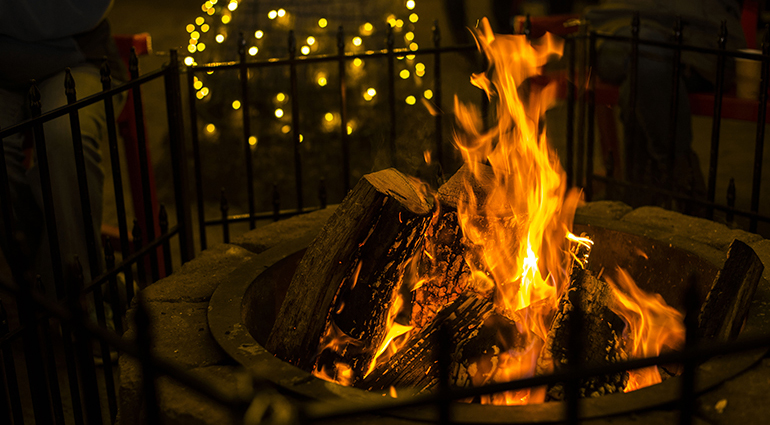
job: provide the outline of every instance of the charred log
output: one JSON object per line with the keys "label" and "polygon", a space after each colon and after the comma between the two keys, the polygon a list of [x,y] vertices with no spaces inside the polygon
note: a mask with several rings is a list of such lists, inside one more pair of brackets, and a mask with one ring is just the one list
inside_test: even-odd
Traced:
{"label": "charred log", "polygon": [[439,381],[436,346],[438,335],[442,327],[448,331],[451,338],[450,345],[454,354],[461,344],[476,337],[484,321],[493,313],[493,305],[489,300],[480,298],[472,294],[461,294],[448,306],[441,310],[429,324],[410,338],[400,350],[385,363],[374,369],[370,375],[366,377],[361,386],[371,390],[381,390],[391,387],[409,387],[418,392],[430,391],[437,386]]}
{"label": "charred log", "polygon": [[730,246],[723,269],[719,272],[700,310],[698,335],[702,338],[727,340],[734,339],[739,333],[748,313],[749,307],[753,298],[764,269],[764,265],[752,248],[738,240],[734,240]]}
{"label": "charred log", "polygon": [[420,243],[425,227],[429,223],[431,207],[417,183],[392,168],[366,175],[347,196],[308,249],[297,269],[266,345],[267,349],[279,357],[307,370],[313,365],[321,338],[332,322],[346,338],[359,341],[354,358],[348,358],[356,374],[364,371],[387,330],[385,324],[411,259]]}

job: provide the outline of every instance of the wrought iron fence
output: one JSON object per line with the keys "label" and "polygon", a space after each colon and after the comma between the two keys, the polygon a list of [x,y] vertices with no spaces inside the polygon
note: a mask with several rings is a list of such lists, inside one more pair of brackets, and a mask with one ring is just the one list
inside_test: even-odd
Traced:
{"label": "wrought iron fence", "polygon": [[[156,377],[166,375],[243,416],[253,402],[264,396],[260,390],[238,396],[225,394],[169,362],[151,355],[152,327],[140,298],[135,304],[136,341],[126,341],[118,335],[125,327],[122,316],[134,298],[133,289],[134,273],[147,273],[150,284],[160,278],[161,260],[167,273],[171,273],[170,239],[178,237],[181,263],[191,260],[194,254],[182,112],[181,68],[175,51],[171,51],[167,67],[139,76],[134,55],[130,82],[111,88],[108,69],[103,68],[104,91],[77,101],[71,89],[69,105],[41,114],[37,96],[31,95],[33,118],[0,131],[0,139],[28,129],[33,132],[44,187],[45,223],[55,228],[46,158],[44,123],[65,116],[71,117],[73,140],[79,140],[78,111],[88,105],[103,103],[108,120],[108,137],[118,209],[121,261],[117,265],[111,244],[105,246],[107,270],[85,283],[76,259],[61,259],[55,232],[50,236],[56,275],[57,302],[40,291],[32,270],[19,267],[24,246],[15,228],[5,161],[0,161],[0,204],[14,282],[2,282],[2,288],[12,294],[21,325],[11,330],[4,309],[0,314],[0,350],[3,362],[0,372],[0,417],[9,423],[24,424],[24,410],[31,406],[36,423],[65,423],[63,403],[71,403],[74,423],[114,422],[117,408],[112,361],[104,361],[103,386],[98,381],[92,343],[97,340],[103,359],[109,359],[111,348],[141,360],[147,423],[158,423],[160,416],[155,389]],[[475,45],[441,47],[439,27],[435,27],[432,48],[414,50],[395,48],[391,32],[385,50],[349,54],[340,42],[337,56],[296,57],[291,36],[287,58],[264,61],[246,61],[245,44],[241,37],[238,61],[187,67],[187,82],[192,94],[195,73],[217,70],[236,69],[241,75],[244,150],[249,214],[229,215],[226,199],[222,199],[222,219],[208,220],[204,216],[201,165],[195,97],[190,95],[189,118],[201,249],[206,249],[206,226],[221,225],[225,241],[229,240],[229,223],[247,221],[252,229],[257,219],[271,217],[275,219],[312,210],[303,204],[302,161],[299,152],[300,123],[296,117],[292,122],[296,201],[296,209],[282,211],[277,201],[272,211],[258,212],[254,200],[254,171],[251,165],[248,73],[252,67],[289,67],[291,78],[292,109],[297,110],[300,97],[296,80],[296,68],[314,62],[337,62],[339,66],[339,87],[342,124],[347,113],[345,63],[358,58],[385,58],[388,64],[389,150],[395,158],[396,105],[394,87],[396,57],[406,55],[430,55],[434,57],[435,105],[442,110],[442,54],[475,50]],[[344,408],[316,403],[298,403],[291,408],[294,421],[309,423],[397,409],[424,406],[438,409],[441,424],[452,422],[451,400],[561,382],[568,382],[565,418],[572,424],[581,420],[577,381],[582,378],[664,363],[684,363],[680,403],[682,423],[691,423],[694,403],[694,370],[696,363],[709,357],[770,346],[770,335],[723,344],[695,346],[693,337],[696,306],[688,306],[686,323],[688,336],[685,350],[653,358],[632,360],[600,367],[582,367],[574,362],[567,372],[474,388],[448,388],[448,352],[445,346],[438,355],[442,384],[436,394],[384,401],[376,404],[352,404]],[[146,229],[133,232],[133,240],[129,237],[118,157],[113,96],[131,90],[136,98],[136,127],[143,126],[140,86],[162,77],[165,83],[169,139],[177,223],[169,228],[165,212],[160,213],[161,234],[154,235],[155,213],[150,206],[136,213],[144,215]],[[759,188],[767,95],[767,76],[770,60],[767,41],[762,56],[726,51],[721,41],[718,49],[700,49],[676,43],[662,43],[626,37],[604,35],[593,33],[568,38],[567,67],[567,173],[572,183],[585,179],[586,196],[592,199],[594,180],[623,185],[635,184],[594,174],[594,82],[592,74],[587,92],[579,92],[575,70],[579,43],[587,42],[588,66],[594,64],[596,40],[602,38],[631,42],[636,56],[638,44],[719,55],[719,73],[724,71],[724,57],[751,57],[762,61],[762,85],[755,156],[751,211],[745,211],[714,202],[714,184],[719,134],[713,135],[708,199],[703,201],[669,191],[660,191],[668,196],[751,218],[751,229],[756,229],[756,221],[770,221],[758,211]],[[350,176],[348,136],[344,124],[340,128],[342,158],[341,171],[345,192],[349,188]],[[442,115],[435,115],[435,155],[440,164],[445,160]],[[21,400],[17,351],[23,351],[30,401]],[[65,358],[69,398],[63,397],[56,361]],[[718,77],[714,115],[715,129],[719,124],[723,80]],[[109,300],[115,315],[115,332],[108,329],[103,300]],[[148,164],[146,152],[142,154],[143,191],[148,194]],[[87,191],[81,171],[81,202],[88,211]],[[120,298],[119,276],[124,276],[126,297]],[[95,308],[96,322],[88,318],[88,303]],[[100,401],[100,392],[107,396],[106,416]],[[96,258],[96,244],[89,244],[89,258]],[[587,123],[582,113],[575,116],[576,106],[587,113]],[[61,348],[54,343],[55,334],[61,335]],[[575,352],[580,352],[579,341],[571,345]],[[322,208],[327,200],[321,195],[318,202]],[[146,140],[140,139],[140,150],[146,146]],[[24,350],[13,347],[20,340]],[[637,78],[635,67],[630,78]],[[482,95],[482,110],[487,108]]]}

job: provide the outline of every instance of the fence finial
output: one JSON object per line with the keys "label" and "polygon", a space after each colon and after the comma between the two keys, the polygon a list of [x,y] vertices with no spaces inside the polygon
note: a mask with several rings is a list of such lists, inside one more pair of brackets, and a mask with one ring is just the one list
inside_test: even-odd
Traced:
{"label": "fence finial", "polygon": [[71,70],[68,66],[65,70],[65,77],[64,82],[65,92],[68,102],[68,103],[72,103],[76,101],[76,95],[75,82],[71,72]]}

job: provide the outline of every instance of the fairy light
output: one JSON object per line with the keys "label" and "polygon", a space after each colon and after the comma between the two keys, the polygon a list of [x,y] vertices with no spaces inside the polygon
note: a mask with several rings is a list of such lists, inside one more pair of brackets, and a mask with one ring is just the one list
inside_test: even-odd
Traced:
{"label": "fairy light", "polygon": [[357,67],[361,67],[363,64],[363,60],[359,58],[355,58],[353,62],[353,65]]}
{"label": "fairy light", "polygon": [[359,37],[354,37],[352,40],[352,44],[355,46],[360,46],[362,43],[362,39]]}
{"label": "fairy light", "polygon": [[225,40],[225,36],[222,34],[218,34],[217,36],[216,34],[215,40],[217,43],[221,43]]}
{"label": "fairy light", "polygon": [[402,28],[404,24],[403,20],[399,19],[397,20],[396,21],[396,25],[394,25],[398,28]]}
{"label": "fairy light", "polygon": [[[410,61],[414,60],[415,59],[415,55],[411,54],[410,55],[406,55],[406,57],[405,58]],[[414,43],[416,47],[416,45],[414,42],[413,45]]]}
{"label": "fairy light", "polygon": [[304,137],[301,133],[299,136],[299,141],[301,144],[304,140]]}
{"label": "fairy light", "polygon": [[415,75],[417,75],[419,77],[423,77],[425,74],[425,70],[423,69],[416,69],[415,71]]}
{"label": "fairy light", "polygon": [[191,56],[186,56],[184,60],[185,65],[190,66],[193,64],[194,60]]}
{"label": "fairy light", "polygon": [[200,33],[197,31],[193,31],[190,35],[191,39],[198,40],[200,37]]}
{"label": "fairy light", "polygon": [[278,93],[276,96],[276,100],[279,102],[284,102],[286,99],[286,95],[283,93]]}
{"label": "fairy light", "polygon": [[376,90],[373,88],[369,88],[364,92],[363,97],[366,101],[371,101],[376,94]]}
{"label": "fairy light", "polygon": [[416,99],[414,96],[410,95],[406,97],[405,102],[409,105],[413,105],[416,103]]}
{"label": "fairy light", "polygon": [[325,76],[320,76],[317,80],[318,85],[322,87],[327,85],[327,80]]}
{"label": "fairy light", "polygon": [[206,96],[210,93],[209,88],[205,87],[204,87],[199,91],[204,95],[202,96]]}
{"label": "fairy light", "polygon": [[310,52],[310,47],[306,45],[303,45],[300,50],[303,55],[308,55]]}
{"label": "fairy light", "polygon": [[215,12],[215,8],[211,8],[206,11],[206,12],[209,16],[213,15]]}
{"label": "fairy light", "polygon": [[188,44],[188,51],[191,53],[195,53],[197,50],[196,46],[194,44],[190,44],[189,46]]}
{"label": "fairy light", "polygon": [[414,0],[408,0],[406,3],[406,5],[407,9],[411,10],[414,9],[415,5],[416,5]]}
{"label": "fairy light", "polygon": [[418,71],[424,71],[425,69],[425,65],[422,63],[419,63],[415,64],[415,69]]}
{"label": "fairy light", "polygon": [[291,130],[291,126],[289,125],[286,125],[282,126],[281,130],[283,134],[288,134]]}
{"label": "fairy light", "polygon": [[286,13],[286,11],[282,8],[277,11],[278,18],[279,17],[284,17]]}
{"label": "fairy light", "polygon": [[231,19],[230,15],[222,15],[221,20],[223,24],[228,24],[231,20]]}
{"label": "fairy light", "polygon": [[208,24],[203,24],[201,27],[201,32],[205,32],[204,33],[209,31],[210,27]]}
{"label": "fairy light", "polygon": [[282,109],[278,108],[277,108],[274,113],[277,118],[282,118],[284,115],[284,111]]}
{"label": "fairy light", "polygon": [[311,46],[315,44],[316,40],[313,36],[308,36],[306,40],[307,44]]}
{"label": "fairy light", "polygon": [[199,26],[203,24],[204,24],[205,20],[203,17],[197,17],[195,21],[195,24]]}
{"label": "fairy light", "polygon": [[203,6],[207,9],[212,7],[214,3],[213,3],[210,1],[206,1]]}
{"label": "fairy light", "polygon": [[212,123],[208,123],[206,127],[206,131],[209,133],[212,133],[216,131],[216,126]]}
{"label": "fairy light", "polygon": [[404,38],[408,41],[412,41],[414,38],[414,33],[412,32],[407,32],[404,36]]}
{"label": "fairy light", "polygon": [[188,33],[192,33],[195,29],[195,25],[191,24],[189,24],[186,26],[186,30]]}
{"label": "fairy light", "polygon": [[259,49],[255,46],[253,46],[249,48],[248,52],[250,56],[254,56],[258,53]]}
{"label": "fairy light", "polygon": [[348,135],[352,134],[353,130],[353,127],[351,125],[347,125],[347,133]]}
{"label": "fairy light", "polygon": [[238,5],[238,3],[234,1],[233,1],[229,3],[227,7],[230,11],[233,11],[237,9]]}
{"label": "fairy light", "polygon": [[258,140],[257,137],[253,136],[250,136],[248,140],[250,146],[254,146],[257,145]]}
{"label": "fairy light", "polygon": [[199,42],[197,41],[199,40],[191,38],[189,41],[189,44],[194,46],[195,45]]}
{"label": "fairy light", "polygon": [[198,91],[196,94],[196,98],[200,100],[203,99],[204,96],[201,91]]}
{"label": "fairy light", "polygon": [[374,28],[372,24],[368,22],[366,22],[359,27],[359,31],[362,35],[366,35],[367,36],[372,34]]}
{"label": "fairy light", "polygon": [[410,74],[409,70],[405,69],[402,69],[399,74],[400,78],[404,79],[408,79],[410,75]]}
{"label": "fairy light", "polygon": [[327,19],[323,18],[320,18],[318,22],[318,26],[321,28],[327,28],[325,27],[329,24],[328,23]]}
{"label": "fairy light", "polygon": [[428,89],[426,90],[425,90],[423,94],[426,99],[431,99],[433,97],[433,93],[432,90]]}
{"label": "fairy light", "polygon": [[324,117],[325,121],[329,122],[333,121],[334,117],[334,116],[331,112],[327,112]]}
{"label": "fairy light", "polygon": [[397,21],[395,15],[391,14],[386,18],[386,22],[390,25],[388,26],[395,27],[397,23]]}
{"label": "fairy light", "polygon": [[236,100],[232,102],[232,107],[235,111],[236,110],[240,109],[241,105],[240,101]]}
{"label": "fairy light", "polygon": [[210,8],[209,4],[211,3],[207,2],[201,6],[201,8],[203,12],[207,12]]}
{"label": "fairy light", "polygon": [[205,43],[201,43],[203,42],[197,44],[197,50],[200,52],[202,52],[206,47]]}
{"label": "fairy light", "polygon": [[412,13],[411,15],[410,13],[409,20],[410,22],[414,23],[418,22],[419,18],[417,14],[416,13]]}
{"label": "fairy light", "polygon": [[268,18],[271,19],[271,20],[276,18],[278,14],[276,10],[271,10],[268,14]]}
{"label": "fairy light", "polygon": [[412,42],[411,44],[410,42],[409,49],[413,51],[419,50],[418,49],[418,44],[416,42]]}
{"label": "fairy light", "polygon": [[194,83],[194,87],[196,90],[200,90],[203,86],[203,85],[202,81],[195,81]]}
{"label": "fairy light", "polygon": [[257,30],[254,34],[255,38],[259,39],[263,38],[264,34],[265,33],[261,30]]}

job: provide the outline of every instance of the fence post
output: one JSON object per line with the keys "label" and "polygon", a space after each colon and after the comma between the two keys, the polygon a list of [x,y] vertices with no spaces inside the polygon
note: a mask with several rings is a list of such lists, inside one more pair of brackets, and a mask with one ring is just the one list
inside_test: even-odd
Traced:
{"label": "fence post", "polygon": [[246,40],[242,31],[238,37],[239,72],[241,87],[241,105],[243,133],[244,159],[246,163],[247,183],[247,190],[249,214],[249,229],[253,229],[256,227],[255,216],[256,212],[255,207],[253,165],[253,157],[251,147],[248,140],[251,136],[250,121],[250,110],[248,90],[248,69],[246,65]]}
{"label": "fence post", "polygon": [[173,179],[174,183],[177,224],[179,231],[179,237],[181,260],[183,264],[190,260],[194,257],[193,234],[189,195],[189,186],[186,162],[186,152],[183,131],[181,99],[180,74],[177,51],[171,48],[169,58],[169,64],[166,71],[165,78],[166,98]]}

